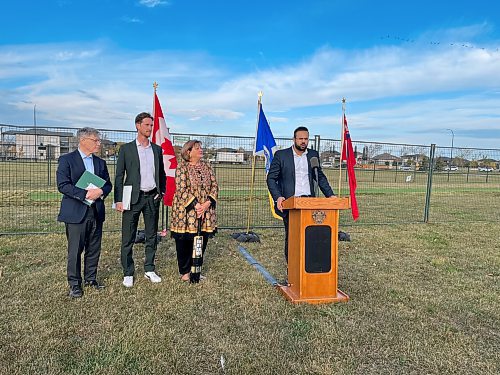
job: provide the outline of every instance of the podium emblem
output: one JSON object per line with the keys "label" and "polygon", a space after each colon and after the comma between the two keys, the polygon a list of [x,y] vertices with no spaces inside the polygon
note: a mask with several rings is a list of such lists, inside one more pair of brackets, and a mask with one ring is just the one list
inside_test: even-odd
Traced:
{"label": "podium emblem", "polygon": [[322,224],[324,221],[326,217],[326,215],[325,211],[319,210],[317,210],[312,213],[312,217],[315,223],[318,224]]}

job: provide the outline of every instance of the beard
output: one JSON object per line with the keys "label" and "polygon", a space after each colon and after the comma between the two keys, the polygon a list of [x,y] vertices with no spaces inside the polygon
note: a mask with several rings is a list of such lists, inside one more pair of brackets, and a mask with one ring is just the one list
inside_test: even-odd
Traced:
{"label": "beard", "polygon": [[299,144],[295,142],[294,141],[294,145],[296,149],[297,150],[302,152],[306,150],[307,148],[307,143],[303,143]]}

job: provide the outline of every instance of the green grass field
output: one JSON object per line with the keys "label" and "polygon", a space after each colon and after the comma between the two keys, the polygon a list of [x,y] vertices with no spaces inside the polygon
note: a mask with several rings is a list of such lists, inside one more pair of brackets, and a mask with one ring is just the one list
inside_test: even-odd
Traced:
{"label": "green grass field", "polygon": [[[339,244],[339,287],[350,295],[349,303],[325,305],[291,305],[253,269],[237,251],[237,243],[224,230],[209,242],[204,270],[207,280],[193,286],[178,281],[174,245],[170,239],[161,243],[157,255],[157,269],[164,279],[160,285],[153,285],[143,278],[143,246],[136,246],[137,283],[130,291],[121,286],[122,273],[119,264],[119,233],[105,233],[98,277],[108,286],[102,291],[87,290],[81,300],[69,300],[65,278],[66,241],[63,235],[25,236],[0,236],[0,375],[45,374],[405,374],[498,374],[500,341],[500,224],[491,222],[469,223],[357,226],[348,228],[353,242]],[[248,251],[279,280],[285,277],[285,270],[282,253],[283,230],[261,230],[261,243],[246,244]]]}

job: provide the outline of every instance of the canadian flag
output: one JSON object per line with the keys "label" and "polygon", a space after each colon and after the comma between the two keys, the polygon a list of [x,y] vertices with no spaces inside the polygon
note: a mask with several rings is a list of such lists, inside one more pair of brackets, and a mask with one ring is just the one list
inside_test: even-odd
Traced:
{"label": "canadian flag", "polygon": [[172,142],[171,136],[168,130],[161,107],[159,100],[155,91],[154,96],[153,114],[154,122],[152,142],[158,145],[162,148],[164,166],[166,177],[166,191],[164,197],[164,205],[172,206],[173,197],[175,192],[175,171],[177,167],[177,162]]}

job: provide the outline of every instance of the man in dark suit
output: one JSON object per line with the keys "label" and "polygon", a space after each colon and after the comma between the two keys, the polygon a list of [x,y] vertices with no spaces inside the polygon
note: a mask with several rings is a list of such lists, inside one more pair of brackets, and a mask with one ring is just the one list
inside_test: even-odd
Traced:
{"label": "man in dark suit", "polygon": [[[98,289],[105,287],[97,281],[97,271],[101,248],[102,230],[105,214],[104,198],[109,194],[112,188],[107,167],[105,161],[94,155],[100,148],[101,140],[96,129],[86,127],[77,131],[78,149],[60,157],[56,174],[58,189],[63,195],[58,220],[65,223],[68,243],[67,277],[70,288],[69,295],[74,298],[83,296],[81,269],[81,255],[84,251],[84,279],[85,285]],[[94,186],[84,189],[76,187],[77,182],[86,170],[102,178],[106,183],[100,188]],[[86,199],[93,204],[89,205],[85,203]]]}
{"label": "man in dark suit", "polygon": [[285,229],[285,258],[288,262],[288,211],[283,209],[283,201],[293,196],[315,196],[314,186],[316,179],[316,174],[311,166],[311,159],[316,157],[317,168],[318,186],[326,197],[334,197],[333,191],[319,164],[319,155],[317,151],[307,148],[309,140],[309,133],[306,127],[301,126],[294,130],[294,144],[289,148],[277,151],[274,155],[267,177],[267,185],[275,203],[275,212],[283,218]]}
{"label": "man in dark suit", "polygon": [[[135,270],[133,256],[133,246],[136,237],[139,218],[142,212],[145,228],[145,260],[144,265],[145,277],[155,284],[161,282],[161,278],[156,274],[154,263],[157,245],[157,237],[159,213],[159,207],[166,188],[166,178],[161,147],[149,141],[153,128],[153,117],[148,113],[144,112],[137,115],[135,119],[135,124],[137,131],[137,139],[121,146],[116,167],[115,189],[114,193],[117,211],[122,212],[122,232],[121,259],[124,275],[123,285],[128,288],[133,286]],[[130,205],[129,209],[123,205],[124,186],[131,186]]]}

